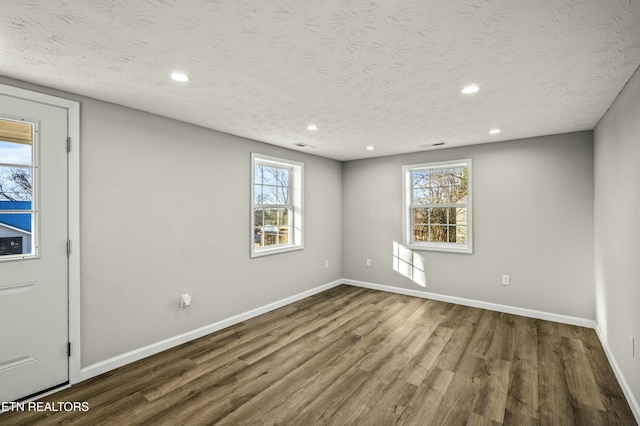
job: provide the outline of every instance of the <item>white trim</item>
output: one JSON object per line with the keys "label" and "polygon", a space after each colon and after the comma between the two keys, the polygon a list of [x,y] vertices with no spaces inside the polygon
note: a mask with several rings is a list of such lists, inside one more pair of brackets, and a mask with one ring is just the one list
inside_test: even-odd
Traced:
{"label": "white trim", "polygon": [[80,103],[71,101],[71,105],[68,108],[68,133],[71,140],[71,149],[68,155],[68,233],[71,244],[71,250],[68,258],[69,290],[69,341],[71,345],[71,355],[69,360],[70,384],[74,384],[80,381],[81,357],[81,307],[80,290],[81,286],[80,263],[81,246],[80,231],[80,148],[81,144],[80,137]]}
{"label": "white trim", "polygon": [[343,284],[343,280],[337,280],[297,294],[234,316],[217,322],[146,346],[108,359],[89,366],[82,369],[80,374],[81,380],[88,379],[152,355],[215,332],[287,305],[337,286]]}
{"label": "white trim", "polygon": [[80,344],[80,200],[80,102],[2,84],[0,84],[0,94],[67,109],[68,136],[72,139],[72,149],[68,157],[68,237],[72,242],[72,250],[68,259],[69,277],[69,340],[72,345],[72,351],[69,360],[69,382],[72,384],[80,381],[80,367],[81,363]]}
{"label": "white trim", "polygon": [[355,280],[345,279],[343,283],[354,286],[411,296],[451,303],[494,311],[506,313],[550,321],[590,328],[595,328],[595,320],[535,310],[498,304],[477,300],[414,290]]}
{"label": "white trim", "polygon": [[614,373],[632,411],[637,423],[640,424],[640,405],[632,391],[610,348],[607,341],[598,324],[596,323],[594,328]]}

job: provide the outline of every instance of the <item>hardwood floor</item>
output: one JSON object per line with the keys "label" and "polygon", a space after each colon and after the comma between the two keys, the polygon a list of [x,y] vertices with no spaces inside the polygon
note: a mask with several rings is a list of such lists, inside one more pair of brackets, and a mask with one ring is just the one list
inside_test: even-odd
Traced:
{"label": "hardwood floor", "polygon": [[636,425],[635,421],[594,331],[589,329],[411,297],[346,286],[340,286],[272,312],[91,379],[47,397],[43,402],[88,402],[88,412],[11,412],[0,414],[0,425],[88,424],[247,425],[279,424],[288,425],[501,425]]}

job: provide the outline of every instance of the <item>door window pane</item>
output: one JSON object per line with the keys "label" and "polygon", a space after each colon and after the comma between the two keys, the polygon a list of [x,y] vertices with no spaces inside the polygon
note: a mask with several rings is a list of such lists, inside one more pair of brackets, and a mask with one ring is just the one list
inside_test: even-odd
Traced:
{"label": "door window pane", "polygon": [[0,257],[33,254],[34,212],[33,146],[33,125],[25,122],[0,119]]}
{"label": "door window pane", "polygon": [[9,142],[0,140],[0,155],[2,158],[2,163],[16,165],[32,165],[32,145]]}
{"label": "door window pane", "polygon": [[17,201],[32,201],[33,183],[32,169],[28,168],[12,167],[13,168],[0,166],[0,200]]}

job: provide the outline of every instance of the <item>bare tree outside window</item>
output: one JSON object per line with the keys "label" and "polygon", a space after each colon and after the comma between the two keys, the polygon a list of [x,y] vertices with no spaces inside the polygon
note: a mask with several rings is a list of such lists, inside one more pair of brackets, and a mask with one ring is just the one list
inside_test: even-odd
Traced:
{"label": "bare tree outside window", "polygon": [[254,190],[255,203],[254,216],[254,243],[259,247],[289,243],[290,227],[290,213],[292,206],[290,200],[291,169],[257,163],[255,167]]}
{"label": "bare tree outside window", "polygon": [[0,167],[0,199],[11,201],[31,201],[32,197],[32,169],[12,168]]}
{"label": "bare tree outside window", "polygon": [[419,170],[412,172],[413,204],[421,206],[413,209],[414,235],[414,241],[445,242],[466,242],[466,205],[468,174],[467,168],[444,168],[438,169]]}

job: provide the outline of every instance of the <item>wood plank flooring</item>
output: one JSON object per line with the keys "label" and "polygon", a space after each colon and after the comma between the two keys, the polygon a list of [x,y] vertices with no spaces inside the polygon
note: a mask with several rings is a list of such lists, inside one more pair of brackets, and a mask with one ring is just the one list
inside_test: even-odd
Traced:
{"label": "wood plank flooring", "polygon": [[99,424],[112,425],[274,425],[593,425],[637,425],[594,331],[589,329],[411,297],[346,286],[340,286],[272,312],[91,379],[47,397],[42,402],[88,402],[88,412],[8,412],[0,415],[1,425]]}

